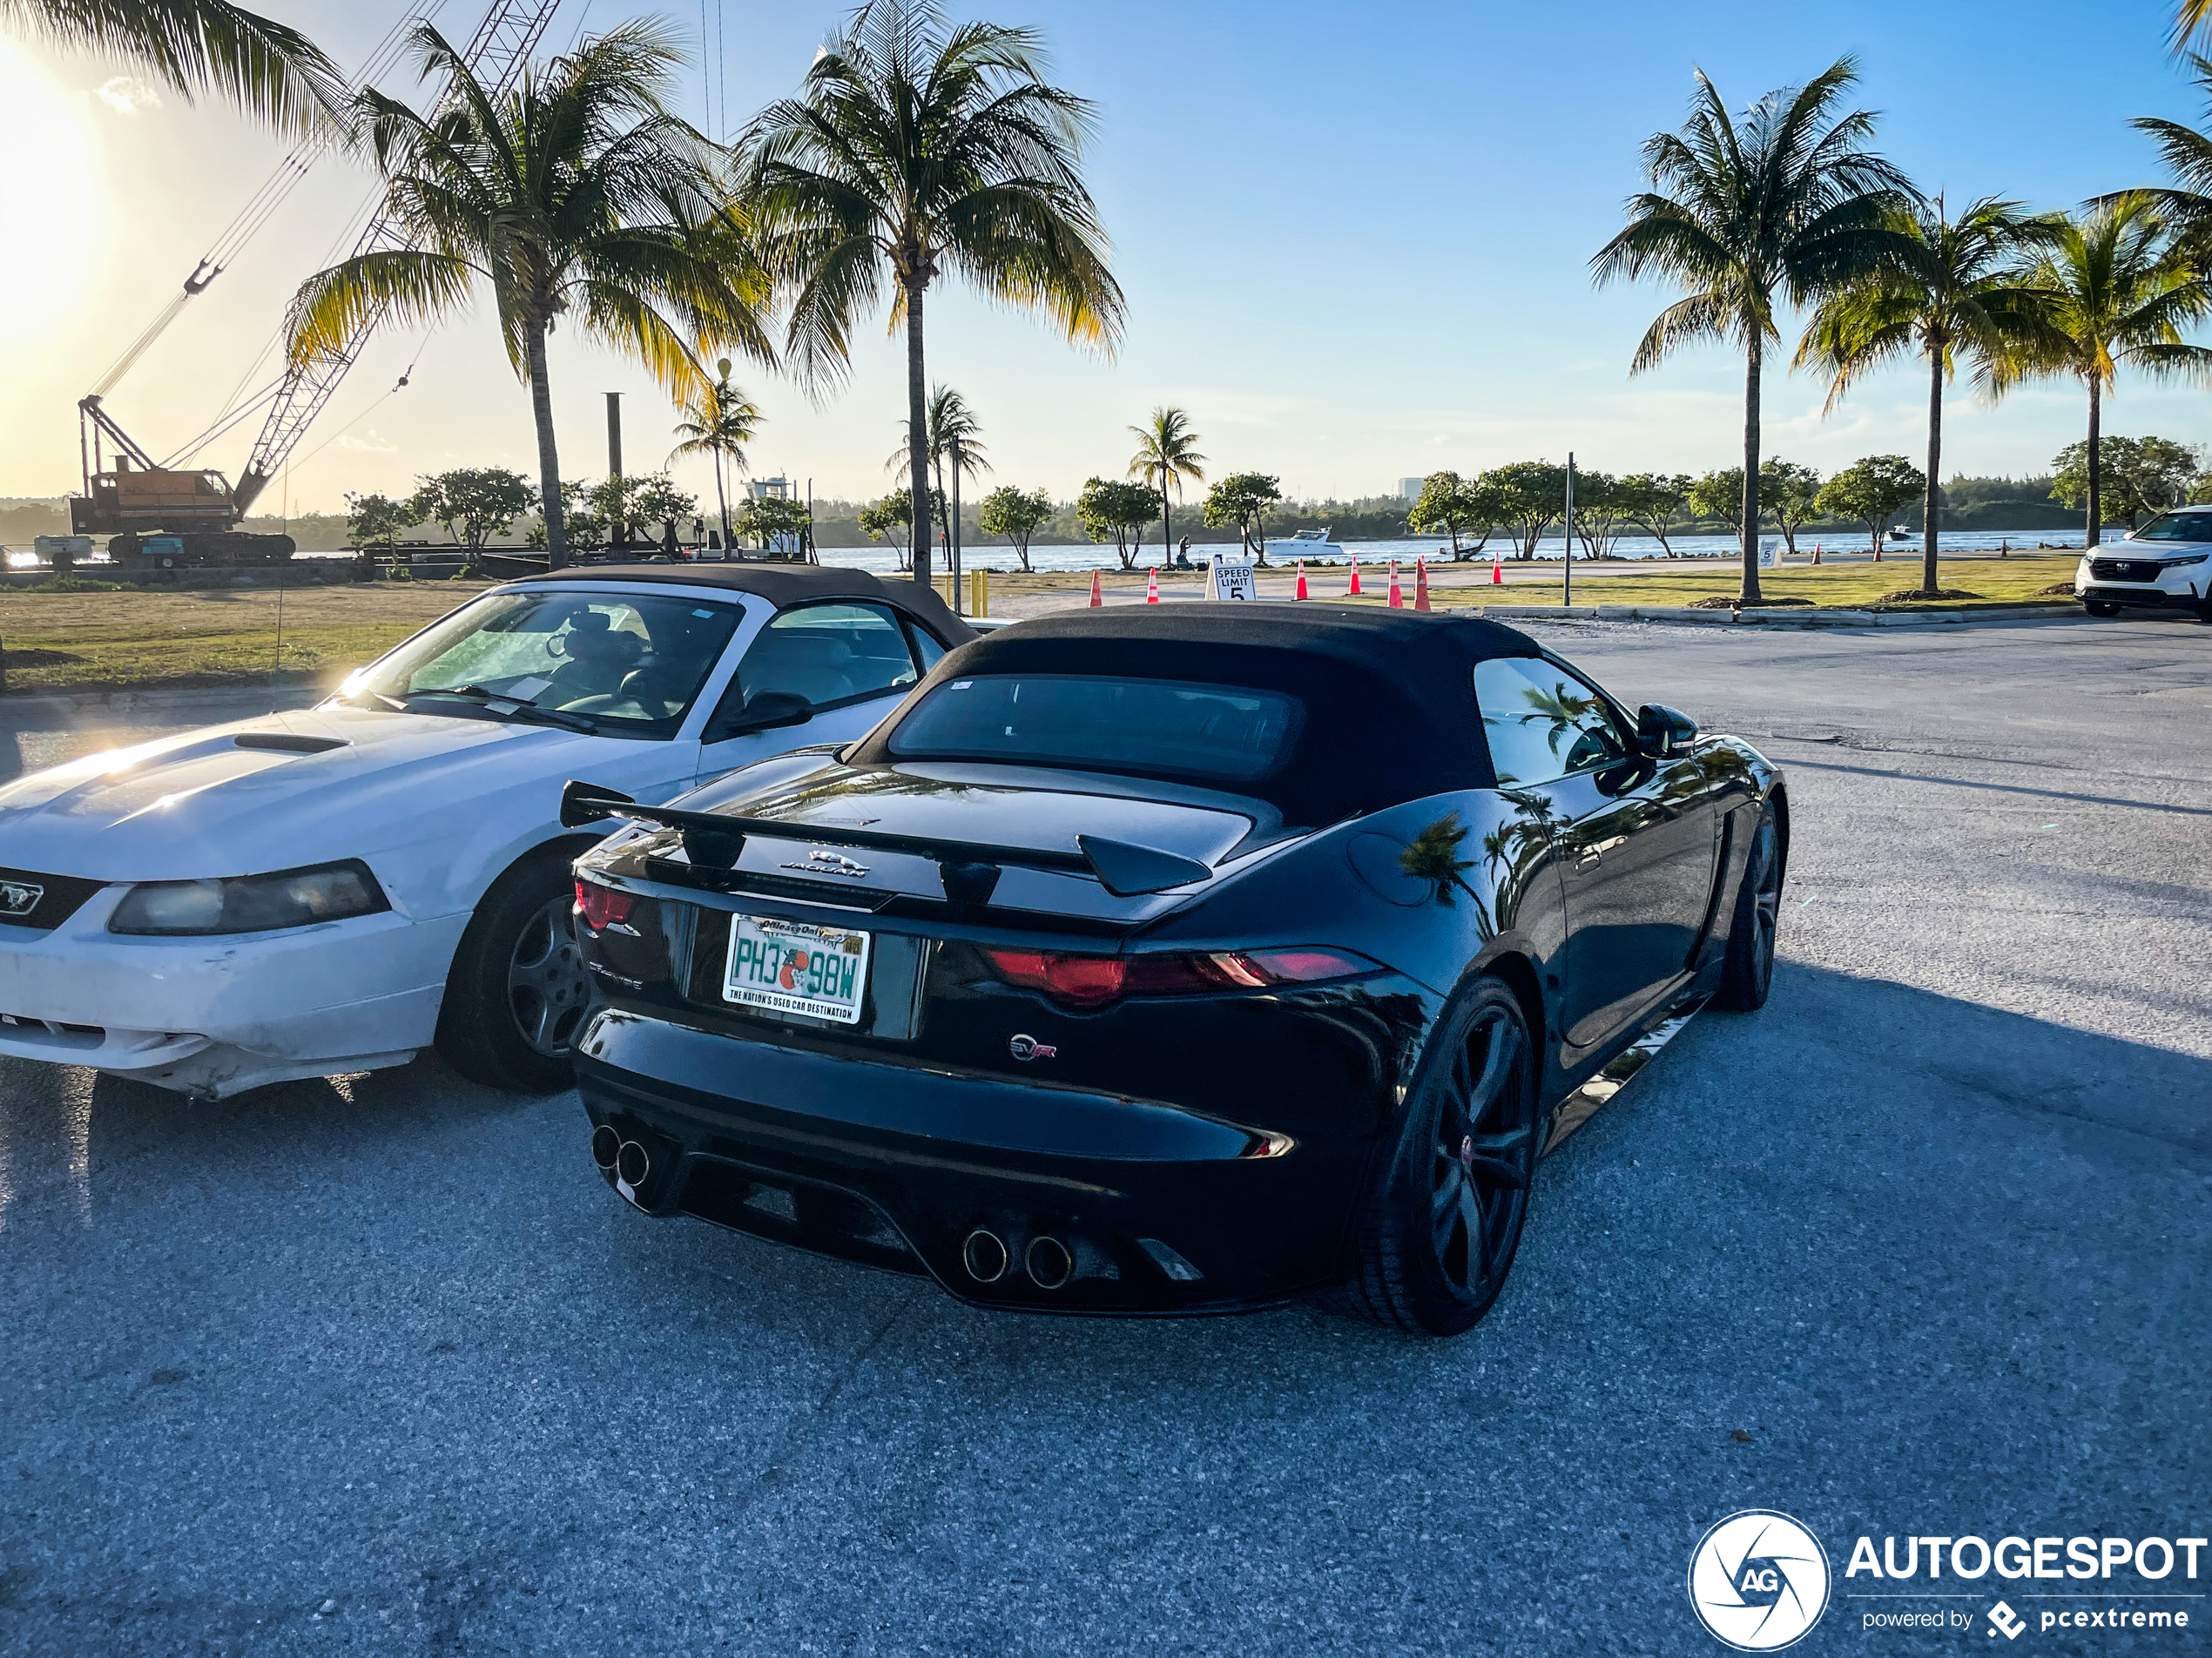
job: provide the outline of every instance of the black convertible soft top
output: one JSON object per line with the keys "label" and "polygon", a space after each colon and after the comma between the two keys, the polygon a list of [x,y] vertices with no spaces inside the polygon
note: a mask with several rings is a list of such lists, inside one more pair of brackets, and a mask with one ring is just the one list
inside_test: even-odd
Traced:
{"label": "black convertible soft top", "polygon": [[516,586],[568,581],[610,581],[725,589],[761,596],[779,608],[841,598],[866,599],[891,604],[926,624],[944,644],[955,645],[977,637],[974,630],[955,616],[933,589],[907,578],[885,582],[868,571],[847,567],[742,563],[701,562],[617,563],[577,565],[523,576],[509,583]]}
{"label": "black convertible soft top", "polygon": [[[1496,785],[1474,696],[1473,667],[1487,658],[1536,657],[1540,648],[1524,634],[1483,619],[1376,607],[1247,602],[1071,611],[1035,618],[981,637],[941,660],[919,689],[922,693],[952,677],[997,674],[1063,673],[1223,684],[1292,693],[1306,711],[1296,745],[1282,765],[1244,790],[1275,805],[1290,825],[1315,826],[1431,794]],[[873,733],[850,758],[857,765],[891,764],[887,744],[894,721]]]}

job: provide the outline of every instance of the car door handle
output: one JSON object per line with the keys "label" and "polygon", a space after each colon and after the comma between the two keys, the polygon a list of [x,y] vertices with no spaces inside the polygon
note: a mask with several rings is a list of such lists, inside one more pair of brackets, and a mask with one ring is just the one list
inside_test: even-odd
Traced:
{"label": "car door handle", "polygon": [[1602,852],[1595,846],[1583,848],[1578,855],[1575,866],[1578,871],[1586,871],[1597,867],[1602,862]]}

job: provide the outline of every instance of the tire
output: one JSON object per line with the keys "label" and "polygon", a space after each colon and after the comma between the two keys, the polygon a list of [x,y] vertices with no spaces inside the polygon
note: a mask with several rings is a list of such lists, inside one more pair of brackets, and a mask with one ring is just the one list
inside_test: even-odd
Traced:
{"label": "tire", "polygon": [[1377,1322],[1419,1335],[1440,1338],[1460,1334],[1483,1318],[1504,1285],[1520,1242],[1538,1149],[1537,1058],[1518,999],[1501,981],[1485,976],[1458,997],[1431,1035],[1423,1075],[1403,1107],[1396,1142],[1365,1193],[1358,1222],[1356,1270],[1346,1289],[1351,1307]]}
{"label": "tire", "polygon": [[1712,1001],[1716,1008],[1748,1013],[1764,1006],[1770,987],[1784,868],[1777,820],[1771,804],[1763,807],[1736,899],[1719,986]]}
{"label": "tire", "polygon": [[2084,610],[2091,617],[2107,618],[2118,616],[2122,607],[2116,603],[2112,603],[2084,600]]}
{"label": "tire", "polygon": [[512,1091],[543,1094],[568,1087],[571,1075],[570,1042],[590,999],[588,980],[572,931],[571,851],[534,856],[498,880],[478,904],[449,970],[435,1041],[438,1051],[454,1068],[473,1082]]}

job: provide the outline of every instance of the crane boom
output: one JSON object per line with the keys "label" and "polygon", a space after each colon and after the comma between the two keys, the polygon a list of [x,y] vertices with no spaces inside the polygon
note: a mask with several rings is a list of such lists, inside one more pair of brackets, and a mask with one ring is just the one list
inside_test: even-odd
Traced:
{"label": "crane boom", "polygon": [[[265,417],[261,429],[233,492],[234,509],[241,518],[331,400],[367,343],[378,319],[374,313],[361,320],[337,352],[306,365],[289,367]],[[547,28],[561,0],[494,0],[462,55],[487,90],[497,94],[511,90]],[[370,221],[352,249],[354,257],[400,245],[388,219],[381,210]]]}

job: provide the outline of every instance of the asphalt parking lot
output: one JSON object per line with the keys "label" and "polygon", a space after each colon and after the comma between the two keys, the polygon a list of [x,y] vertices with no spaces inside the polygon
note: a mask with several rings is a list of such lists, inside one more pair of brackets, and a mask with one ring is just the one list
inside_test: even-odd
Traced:
{"label": "asphalt parking lot", "polygon": [[[1757,1016],[1703,1015],[1541,1172],[1520,1265],[1493,1317],[1457,1343],[1424,1345],[1310,1309],[1216,1322],[1101,1323],[984,1316],[920,1284],[624,1210],[591,1170],[575,1097],[514,1100],[464,1085],[437,1064],[266,1090],[213,1107],[79,1072],[0,1063],[0,1650],[13,1655],[305,1653],[1713,1653],[1683,1589],[1692,1546],[1732,1510],[1780,1508],[1826,1541],[1839,1596],[1801,1651],[1926,1652],[1929,1637],[1865,1633],[1839,1574],[1858,1533],[2203,1535],[2211,1476],[2205,1285],[2212,1203],[2212,629],[2150,620],[1840,633],[1554,623],[1542,636],[1629,701],[1662,700],[1756,741],[1789,770],[1797,828],[1774,999]],[[2097,1651],[2195,1650],[2195,1632],[2095,1636]]]}

